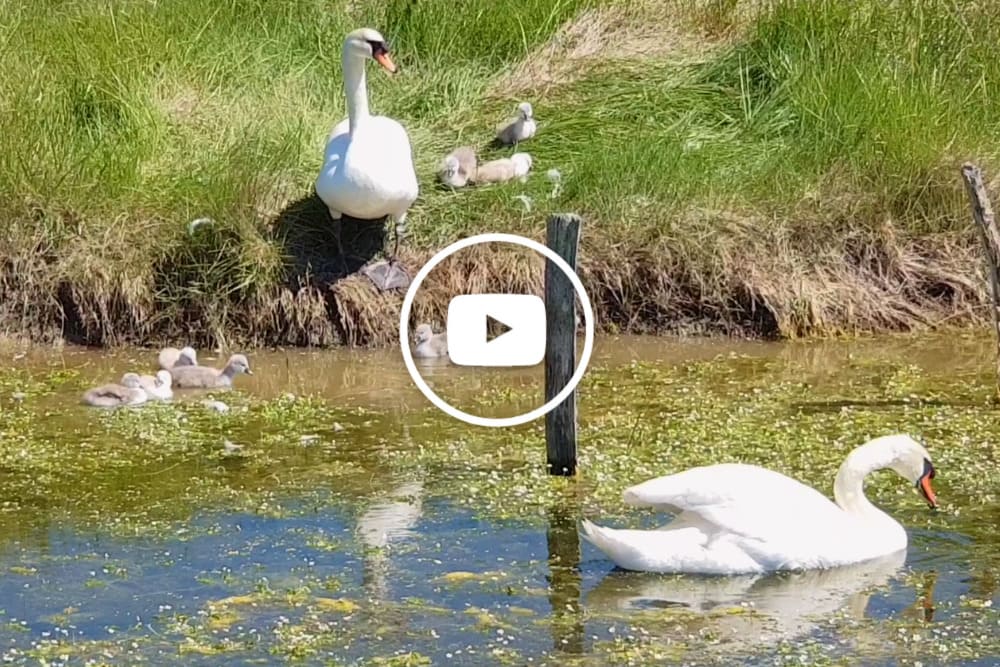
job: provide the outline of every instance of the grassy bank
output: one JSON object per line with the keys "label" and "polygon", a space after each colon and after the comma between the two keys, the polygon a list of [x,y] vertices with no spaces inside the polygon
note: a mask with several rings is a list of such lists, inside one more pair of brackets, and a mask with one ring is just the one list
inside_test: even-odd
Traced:
{"label": "grassy bank", "polygon": [[[980,322],[986,296],[957,166],[972,158],[996,174],[1000,120],[1000,9],[987,5],[943,2],[791,2],[563,0],[559,2],[265,2],[0,0],[0,128],[6,147],[0,154],[0,326],[7,334],[66,335],[94,343],[153,342],[183,337],[200,343],[377,344],[393,342],[400,295],[381,296],[334,257],[326,213],[310,196],[326,133],[345,114],[338,52],[344,33],[363,24],[379,28],[389,39],[404,75],[368,77],[373,109],[404,121],[411,134],[421,183],[406,260],[414,267],[438,248],[470,232],[509,231],[541,238],[547,212],[570,209],[586,216],[581,271],[604,328],[652,331],[692,328],[791,336]],[[537,171],[528,183],[448,193],[434,187],[433,172],[442,155],[461,142],[483,144],[521,98],[532,101],[542,126],[529,147]],[[448,288],[468,286],[473,276],[435,275],[417,314],[441,312]],[[504,255],[482,254],[474,280],[502,288],[524,277],[507,273]],[[553,199],[544,172],[554,167],[563,173],[564,190]],[[378,243],[370,234],[344,232],[358,247]],[[528,214],[518,194],[534,201]]]}

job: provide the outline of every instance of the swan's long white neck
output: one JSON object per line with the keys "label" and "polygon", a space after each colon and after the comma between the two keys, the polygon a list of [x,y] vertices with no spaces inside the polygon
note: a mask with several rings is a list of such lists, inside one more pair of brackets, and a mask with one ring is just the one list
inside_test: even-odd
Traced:
{"label": "swan's long white neck", "polygon": [[366,59],[353,52],[348,44],[345,44],[342,53],[342,67],[344,75],[344,83],[349,121],[349,132],[353,135],[360,122],[370,117],[366,81]]}
{"label": "swan's long white neck", "polygon": [[838,471],[834,485],[834,495],[837,505],[846,512],[860,518],[877,520],[882,519],[892,521],[891,517],[875,506],[866,498],[863,487],[865,477],[876,470],[890,467],[895,452],[888,451],[879,443],[872,441],[853,450],[848,456]]}

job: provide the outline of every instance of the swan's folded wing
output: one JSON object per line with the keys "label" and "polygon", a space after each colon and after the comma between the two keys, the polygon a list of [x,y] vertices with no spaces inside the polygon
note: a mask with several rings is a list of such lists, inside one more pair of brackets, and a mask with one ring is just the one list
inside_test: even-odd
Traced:
{"label": "swan's folded wing", "polygon": [[793,535],[806,540],[808,534],[831,529],[845,521],[845,515],[832,501],[814,489],[782,474],[756,466],[740,464],[721,464],[690,469],[683,472],[651,480],[624,490],[624,499],[627,504],[640,507],[651,507],[675,514],[689,511],[720,531],[752,539],[771,542],[786,539]]}

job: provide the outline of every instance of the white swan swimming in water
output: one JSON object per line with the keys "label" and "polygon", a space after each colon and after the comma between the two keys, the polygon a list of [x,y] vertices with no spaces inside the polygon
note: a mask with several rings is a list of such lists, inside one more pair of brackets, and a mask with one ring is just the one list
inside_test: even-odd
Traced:
{"label": "white swan swimming in water", "polygon": [[821,569],[862,562],[907,548],[906,529],[864,497],[863,479],[873,471],[889,467],[916,485],[932,508],[938,505],[930,482],[936,473],[927,450],[906,434],[878,437],[852,450],[836,474],[833,502],[814,489],[779,473],[753,465],[731,463],[699,467],[642,483],[624,490],[624,502],[635,507],[651,507],[676,514],[674,520],[658,530],[610,529],[584,521],[582,535],[619,566],[628,570],[673,573],[736,574],[805,569]]}
{"label": "white swan swimming in water", "polygon": [[171,372],[174,384],[178,388],[227,388],[232,386],[235,377],[240,374],[253,375],[247,357],[242,354],[234,354],[229,357],[226,365],[221,369],[203,366],[175,366]]}
{"label": "white swan swimming in water", "polygon": [[370,115],[365,68],[367,60],[373,59],[390,74],[397,72],[382,34],[370,28],[362,28],[347,34],[342,49],[342,61],[348,116],[334,127],[328,139],[324,154],[324,162],[315,184],[317,196],[327,205],[334,220],[339,220],[344,215],[363,220],[381,220],[388,216],[395,222],[395,245],[389,260],[366,267],[361,270],[382,290],[409,285],[409,278],[396,260],[399,240],[406,232],[406,219],[409,208],[417,198],[419,190],[408,132],[397,120],[388,117]]}

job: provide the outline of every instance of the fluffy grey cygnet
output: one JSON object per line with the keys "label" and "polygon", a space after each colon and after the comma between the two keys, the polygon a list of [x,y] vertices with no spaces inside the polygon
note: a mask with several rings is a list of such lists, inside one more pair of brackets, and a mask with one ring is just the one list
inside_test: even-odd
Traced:
{"label": "fluffy grey cygnet", "polygon": [[164,348],[159,354],[158,361],[161,369],[169,371],[176,366],[183,366],[188,365],[192,366],[197,365],[197,360],[196,351],[191,347],[186,346],[179,350],[173,347]]}
{"label": "fluffy grey cygnet", "polygon": [[537,124],[533,115],[533,110],[531,104],[527,102],[522,102],[517,105],[517,114],[504,125],[498,129],[495,141],[501,145],[515,145],[534,136],[537,129]]}
{"label": "fluffy grey cygnet", "polygon": [[252,374],[247,356],[240,354],[234,354],[229,359],[226,365],[221,369],[203,366],[184,366],[174,367],[171,372],[175,387],[180,388],[210,388],[231,387],[236,376],[241,373]]}
{"label": "fluffy grey cygnet", "polygon": [[442,161],[438,176],[442,183],[455,188],[463,187],[473,180],[478,166],[478,160],[475,149],[470,146],[462,146],[449,153]]}
{"label": "fluffy grey cygnet", "polygon": [[141,385],[139,375],[135,373],[125,373],[120,384],[112,383],[93,388],[84,393],[83,400],[87,405],[98,407],[116,407],[142,404],[148,400],[148,395]]}
{"label": "fluffy grey cygnet", "polygon": [[140,383],[150,399],[163,400],[167,400],[173,397],[172,386],[172,377],[169,371],[161,369],[155,375],[140,375]]}
{"label": "fluffy grey cygnet", "polygon": [[413,356],[420,358],[430,358],[443,357],[447,356],[447,337],[446,333],[434,334],[430,324],[423,323],[418,326],[415,331],[416,346],[414,350]]}
{"label": "fluffy grey cygnet", "polygon": [[517,178],[524,182],[532,167],[533,159],[529,153],[516,153],[510,157],[491,161],[479,166],[476,175],[476,183],[503,183]]}

